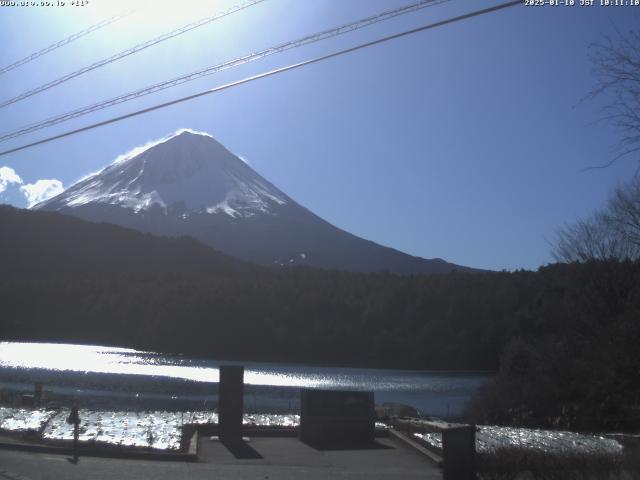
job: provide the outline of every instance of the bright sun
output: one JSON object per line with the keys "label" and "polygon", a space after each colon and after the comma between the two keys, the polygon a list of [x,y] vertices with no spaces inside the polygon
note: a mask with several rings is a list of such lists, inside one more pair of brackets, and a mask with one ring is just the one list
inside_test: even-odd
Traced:
{"label": "bright sun", "polygon": [[136,25],[141,26],[151,26],[168,29],[177,28],[203,17],[215,13],[228,7],[229,2],[221,0],[197,0],[187,1],[165,0],[85,0],[87,4],[85,10],[91,22],[96,23],[121,13],[133,11],[130,15],[112,26],[123,29]]}

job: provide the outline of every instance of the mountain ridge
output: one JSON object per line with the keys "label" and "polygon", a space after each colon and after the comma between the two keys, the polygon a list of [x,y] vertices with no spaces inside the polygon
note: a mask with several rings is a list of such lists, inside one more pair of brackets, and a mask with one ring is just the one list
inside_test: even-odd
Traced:
{"label": "mountain ridge", "polygon": [[60,194],[35,206],[34,209],[55,211],[76,216],[85,220],[112,223],[154,234],[173,236],[188,235],[216,249],[241,259],[264,265],[305,265],[314,267],[358,271],[388,271],[401,274],[444,273],[456,270],[474,270],[438,259],[424,259],[363,239],[336,227],[299,204],[255,171],[208,134],[184,129],[115,162],[99,172],[76,183]]}

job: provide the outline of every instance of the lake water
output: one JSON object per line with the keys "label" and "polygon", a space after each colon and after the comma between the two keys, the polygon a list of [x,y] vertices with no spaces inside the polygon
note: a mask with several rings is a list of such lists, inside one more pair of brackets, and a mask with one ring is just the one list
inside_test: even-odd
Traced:
{"label": "lake water", "polygon": [[245,411],[250,412],[290,413],[298,410],[300,388],[339,389],[374,391],[376,403],[397,402],[414,406],[426,415],[444,418],[453,418],[461,414],[466,404],[477,390],[493,377],[489,374],[307,366],[287,364],[244,362],[222,362],[179,356],[173,356],[120,348],[64,344],[0,342],[0,390],[7,392],[32,392],[34,383],[42,382],[47,400],[64,405],[73,400],[85,405],[136,408],[159,408],[174,410],[214,408],[217,403],[217,383],[219,379],[219,366],[225,364],[241,364],[245,366]]}
{"label": "lake water", "polygon": [[[34,382],[42,382],[45,393],[45,403],[56,408],[26,409],[0,405],[0,432],[38,432],[45,442],[64,442],[73,439],[73,427],[66,422],[71,402],[80,404],[80,441],[123,446],[178,451],[183,441],[182,426],[188,424],[215,424],[219,373],[218,367],[226,362],[165,355],[119,348],[58,344],[0,342],[0,394],[5,400],[19,397],[21,393],[34,393]],[[304,366],[285,364],[242,362],[231,362],[245,365],[245,424],[294,428],[299,422],[299,388],[345,389],[374,391],[376,403],[396,402],[414,406],[430,417],[453,418],[461,414],[465,405],[477,390],[493,377],[487,374]],[[490,426],[480,426],[476,438],[478,452],[491,452],[500,447],[517,447],[551,453],[574,451],[585,453],[604,452],[616,454],[622,452],[622,446],[615,440],[573,433]],[[442,439],[439,433],[416,434],[416,439],[436,449],[441,448]]]}

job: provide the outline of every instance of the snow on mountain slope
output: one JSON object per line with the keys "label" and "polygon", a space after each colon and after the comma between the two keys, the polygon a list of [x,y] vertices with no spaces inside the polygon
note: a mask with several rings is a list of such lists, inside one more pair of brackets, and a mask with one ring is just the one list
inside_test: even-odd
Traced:
{"label": "snow on mountain slope", "polygon": [[210,136],[188,130],[183,130],[141,149],[134,149],[131,155],[120,157],[112,164],[101,171],[77,183],[58,196],[37,206],[37,208],[58,209],[65,207],[73,208],[92,203],[116,205],[139,212],[156,205],[165,211],[171,206],[176,206],[185,212],[223,213],[233,217],[246,217],[261,213],[269,213],[272,206],[285,204],[289,201],[288,197],[254,171]]}

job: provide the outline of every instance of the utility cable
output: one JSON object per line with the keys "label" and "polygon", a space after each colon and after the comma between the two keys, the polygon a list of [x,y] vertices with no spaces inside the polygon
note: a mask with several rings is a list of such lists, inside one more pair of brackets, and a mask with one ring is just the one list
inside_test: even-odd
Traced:
{"label": "utility cable", "polygon": [[32,61],[48,53],[100,29],[127,17],[132,14],[135,10],[129,10],[113,16],[104,20],[81,31],[67,37],[26,57],[0,69],[0,75],[1,75]]}
{"label": "utility cable", "polygon": [[0,102],[0,108],[2,108],[35,95],[91,71],[136,53],[157,44],[217,20],[254,5],[265,0],[248,0],[226,10],[207,17],[202,18],[173,31],[164,34],[142,43],[75,71],[9,99]]}
{"label": "utility cable", "polygon": [[0,152],[0,156],[2,156],[89,130],[137,116],[190,100],[225,90],[244,84],[316,63],[386,42],[421,32],[468,19],[518,5],[522,4],[522,0],[515,0],[444,20],[361,44],[311,59],[272,70],[213,88],[194,94],[133,112],[50,137],[24,145]]}
{"label": "utility cable", "polygon": [[91,113],[169,88],[201,78],[234,67],[239,66],[275,54],[357,30],[401,15],[446,2],[451,0],[421,0],[416,2],[333,28],[322,31],[293,40],[212,66],[207,67],[185,75],[161,82],[94,104],[32,124],[20,127],[10,132],[0,133],[0,142],[5,141]]}

